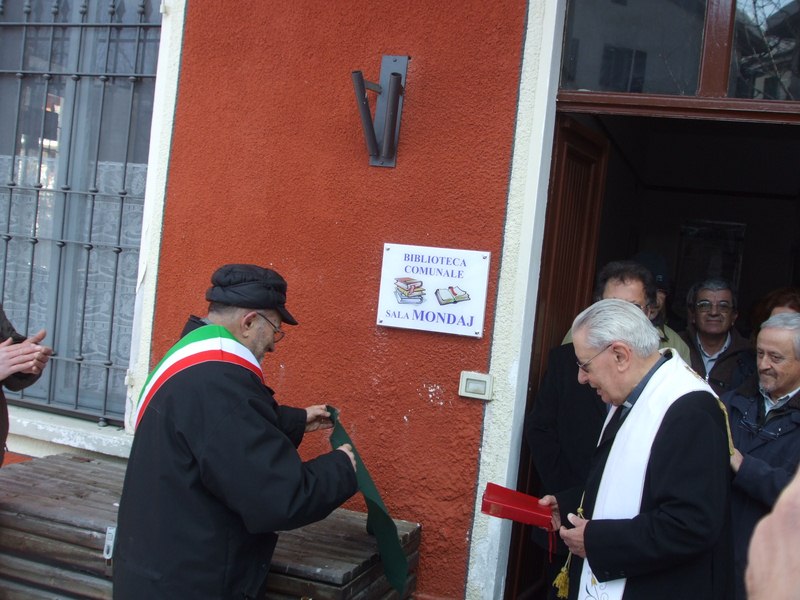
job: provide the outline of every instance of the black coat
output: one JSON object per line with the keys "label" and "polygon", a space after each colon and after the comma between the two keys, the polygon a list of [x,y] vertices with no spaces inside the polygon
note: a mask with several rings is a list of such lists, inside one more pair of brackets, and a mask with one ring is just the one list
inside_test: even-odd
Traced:
{"label": "black coat", "polygon": [[357,491],[356,477],[348,456],[335,450],[304,463],[295,448],[303,438],[306,411],[277,405],[270,391],[253,372],[232,363],[212,362],[195,365],[175,374],[154,394],[135,433],[120,503],[114,560],[114,598],[119,599],[225,599],[258,597],[262,592],[279,531],[299,527],[323,518]]}
{"label": "black coat", "polygon": [[568,343],[552,349],[549,354],[547,368],[532,408],[525,421],[525,438],[531,452],[531,456],[542,483],[544,493],[553,493],[584,484],[602,426],[607,414],[607,407],[592,387],[578,383],[578,370],[573,343]]}
{"label": "black coat", "polygon": [[[667,411],[654,440],[646,471],[639,515],[631,519],[607,520],[591,520],[598,488],[613,439],[606,440],[598,446],[585,490],[584,510],[589,522],[584,532],[587,555],[595,575],[601,581],[627,577],[623,600],[729,600],[731,596],[732,572],[732,556],[730,534],[730,472],[727,433],[724,414],[713,396],[703,392],[694,392],[677,399]],[[576,513],[584,489],[577,488],[557,496],[564,523],[569,512]],[[577,597],[583,559],[573,557],[570,570],[570,599]]]}
{"label": "black coat", "polygon": [[772,510],[781,491],[787,486],[800,465],[800,394],[795,394],[784,407],[772,410],[765,416],[764,400],[754,379],[721,399],[727,405],[734,445],[743,455],[743,462],[733,479],[732,498],[732,508],[734,551],[736,571],[736,600],[746,599],[744,576],[750,540],[757,522]]}
{"label": "black coat", "polygon": [[[525,438],[531,453],[531,457],[542,484],[542,494],[552,494],[585,484],[601,429],[607,414],[607,406],[592,387],[578,383],[578,370],[573,343],[566,343],[552,349],[549,354],[547,368],[531,410],[526,417],[524,429]],[[535,529],[532,533],[534,539],[542,548],[549,549],[549,541],[545,530]],[[555,553],[566,556],[567,549],[558,537]]]}

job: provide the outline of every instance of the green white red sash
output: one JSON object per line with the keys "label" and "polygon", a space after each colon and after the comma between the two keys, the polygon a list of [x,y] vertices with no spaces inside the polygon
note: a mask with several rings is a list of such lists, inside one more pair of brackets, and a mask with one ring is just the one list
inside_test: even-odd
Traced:
{"label": "green white red sash", "polygon": [[140,394],[136,410],[135,427],[139,425],[143,414],[153,396],[170,377],[187,368],[206,362],[226,362],[236,364],[248,369],[257,375],[263,383],[264,377],[260,365],[250,350],[239,342],[227,329],[218,325],[206,325],[190,332],[168,351],[148,377]]}

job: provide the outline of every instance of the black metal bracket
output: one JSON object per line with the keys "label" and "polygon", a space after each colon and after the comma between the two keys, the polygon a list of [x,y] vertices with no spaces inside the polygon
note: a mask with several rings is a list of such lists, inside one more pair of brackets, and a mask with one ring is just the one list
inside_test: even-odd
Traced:
{"label": "black metal bracket", "polygon": [[[352,71],[352,79],[358,108],[366,141],[371,166],[396,167],[397,149],[399,136],[408,62],[411,58],[407,56],[384,55],[382,59],[379,85],[365,80],[361,71]],[[374,121],[371,115],[367,94],[367,90],[378,93]]]}

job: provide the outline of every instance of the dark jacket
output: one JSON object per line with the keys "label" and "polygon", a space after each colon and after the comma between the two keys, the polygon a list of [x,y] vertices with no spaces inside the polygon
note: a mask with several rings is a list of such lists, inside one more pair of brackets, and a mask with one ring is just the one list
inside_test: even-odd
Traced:
{"label": "dark jacket", "polygon": [[787,404],[780,408],[771,410],[765,417],[764,401],[755,378],[722,398],[727,407],[734,446],[743,454],[743,462],[733,479],[732,502],[733,535],[736,572],[736,599],[742,600],[746,598],[744,576],[750,539],[757,522],[772,509],[780,493],[788,484],[800,464],[800,394],[796,394]]}
{"label": "dark jacket", "polygon": [[237,599],[261,597],[279,531],[294,528],[322,519],[357,491],[356,476],[347,455],[336,450],[304,462],[296,450],[304,435],[306,410],[279,406],[259,377],[248,369],[229,362],[206,362],[184,369],[171,376],[152,397],[135,434],[120,502],[114,559],[114,598],[119,599]]}
{"label": "dark jacket", "polygon": [[[588,475],[592,456],[607,413],[607,407],[593,388],[579,383],[574,347],[573,343],[566,343],[552,349],[549,354],[547,367],[532,408],[525,418],[524,433],[533,462],[542,484],[542,495],[554,493],[584,484]],[[552,542],[546,531],[534,527],[531,538],[541,547],[565,558],[568,550],[559,536],[555,538],[555,547],[550,546]],[[550,562],[549,580],[558,571],[563,563],[562,559]]]}
{"label": "dark jacket", "polygon": [[555,493],[584,483],[589,472],[592,456],[607,413],[607,407],[592,387],[578,383],[578,371],[573,343],[569,343],[554,348],[550,351],[546,371],[530,412],[526,417],[524,431],[534,464],[541,480],[544,493]]}
{"label": "dark jacket", "polygon": [[[9,420],[7,402],[3,390],[4,387],[13,391],[18,391],[36,382],[41,375],[17,373],[9,376],[4,380],[0,382],[0,466],[2,465],[5,453],[5,449],[9,428]],[[15,344],[24,341],[26,337],[18,333],[8,319],[0,305],[0,341],[3,341],[11,337]]]}
{"label": "dark jacket", "polygon": [[[595,575],[602,581],[627,577],[623,600],[729,600],[731,571],[729,495],[730,491],[729,460],[725,417],[714,397],[704,392],[693,392],[676,400],[666,413],[654,440],[647,466],[639,516],[632,519],[608,520],[591,520],[598,488],[613,439],[605,440],[598,446],[585,490],[584,510],[589,522],[585,530],[585,547]],[[556,495],[561,514],[576,513],[584,489],[578,488]],[[577,598],[583,559],[573,556],[570,567],[570,599]]]}
{"label": "dark jacket", "polygon": [[714,363],[710,373],[706,373],[700,350],[697,341],[696,331],[693,325],[689,325],[687,329],[680,333],[680,337],[686,342],[690,349],[691,367],[706,380],[715,392],[719,396],[736,389],[750,378],[756,371],[755,352],[751,343],[734,328],[730,328],[731,344]]}

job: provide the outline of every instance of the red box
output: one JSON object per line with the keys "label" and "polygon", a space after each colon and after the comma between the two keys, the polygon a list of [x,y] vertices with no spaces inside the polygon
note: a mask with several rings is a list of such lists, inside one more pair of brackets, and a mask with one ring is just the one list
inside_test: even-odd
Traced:
{"label": "red box", "polygon": [[552,512],[549,506],[538,505],[539,498],[492,483],[488,483],[483,494],[481,511],[492,516],[509,519],[539,527],[548,530],[552,529]]}

